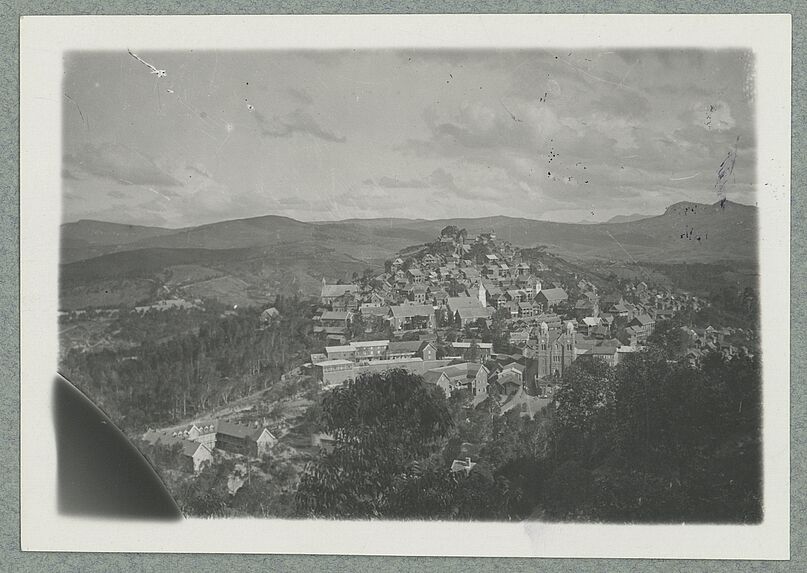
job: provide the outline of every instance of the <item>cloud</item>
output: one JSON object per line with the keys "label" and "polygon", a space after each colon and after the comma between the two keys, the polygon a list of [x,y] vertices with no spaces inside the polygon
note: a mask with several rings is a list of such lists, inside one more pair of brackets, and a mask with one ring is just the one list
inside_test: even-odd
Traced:
{"label": "cloud", "polygon": [[278,201],[279,204],[285,206],[297,206],[310,205],[309,201],[299,197],[295,196],[280,198]]}
{"label": "cloud", "polygon": [[196,174],[209,179],[213,179],[212,175],[206,170],[204,166],[199,163],[194,164],[188,164],[184,167],[188,170]]}
{"label": "cloud", "polygon": [[454,179],[453,175],[442,168],[438,168],[431,173],[430,180],[434,186],[456,193],[461,193]]}
{"label": "cloud", "polygon": [[372,179],[364,180],[365,184],[374,184],[381,187],[393,189],[406,188],[425,188],[429,187],[429,183],[420,179],[415,179],[401,180],[397,178],[392,178],[385,176],[383,176],[374,181]]}
{"label": "cloud", "polygon": [[97,145],[87,144],[73,154],[69,154],[64,157],[64,164],[70,173],[74,169],[80,169],[86,173],[128,185],[151,185],[172,187],[181,185],[177,180],[161,168],[150,158],[134,149],[118,143],[106,143]]}
{"label": "cloud", "polygon": [[313,100],[307,93],[299,89],[291,87],[286,90],[294,99],[301,103],[306,104],[312,104]]}
{"label": "cloud", "polygon": [[651,108],[649,100],[644,96],[638,93],[624,90],[617,95],[613,93],[607,93],[592,102],[592,107],[606,114],[617,117],[622,116],[634,119],[644,119],[649,115]]}
{"label": "cloud", "polygon": [[327,141],[341,143],[346,141],[346,137],[337,134],[319,125],[313,117],[307,112],[299,108],[283,117],[274,116],[270,119],[257,111],[253,114],[258,124],[261,134],[266,137],[283,138],[290,137],[295,134],[307,135]]}

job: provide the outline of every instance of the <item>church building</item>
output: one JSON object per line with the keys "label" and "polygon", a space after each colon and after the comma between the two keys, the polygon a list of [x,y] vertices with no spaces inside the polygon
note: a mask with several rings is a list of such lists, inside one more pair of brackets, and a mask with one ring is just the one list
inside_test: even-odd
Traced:
{"label": "church building", "polygon": [[540,379],[549,376],[561,377],[565,369],[569,367],[576,357],[576,336],[574,323],[569,321],[561,331],[550,331],[545,321],[541,323],[537,341],[533,343],[532,351],[528,353],[525,374],[525,383],[534,384]]}

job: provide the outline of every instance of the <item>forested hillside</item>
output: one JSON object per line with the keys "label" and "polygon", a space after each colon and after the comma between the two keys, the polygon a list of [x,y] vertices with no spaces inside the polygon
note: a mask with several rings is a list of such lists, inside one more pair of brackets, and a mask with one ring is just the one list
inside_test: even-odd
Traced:
{"label": "forested hillside", "polygon": [[282,318],[270,325],[261,324],[258,310],[242,309],[201,325],[196,332],[186,332],[162,341],[149,338],[128,348],[93,351],[73,350],[61,357],[60,369],[65,376],[89,396],[117,423],[127,430],[141,429],[149,425],[171,424],[260,389],[266,389],[279,380],[282,374],[302,364],[320,343],[311,337],[311,321],[312,309],[309,303],[295,298],[285,299],[281,297],[275,302]]}

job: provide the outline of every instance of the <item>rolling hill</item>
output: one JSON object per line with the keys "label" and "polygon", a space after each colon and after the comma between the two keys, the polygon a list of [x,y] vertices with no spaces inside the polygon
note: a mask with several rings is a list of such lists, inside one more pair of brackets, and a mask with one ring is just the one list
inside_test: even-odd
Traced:
{"label": "rolling hill", "polygon": [[757,252],[757,208],[730,202],[712,205],[683,202],[670,206],[662,215],[624,222],[589,224],[569,224],[500,216],[432,220],[414,219],[356,219],[332,222],[304,222],[273,215],[229,221],[181,229],[142,227],[86,220],[62,225],[62,298],[72,300],[71,307],[80,306],[82,288],[99,292],[99,280],[106,286],[100,292],[114,289],[115,281],[152,281],[162,286],[197,296],[215,296],[226,300],[230,290],[239,304],[264,301],[270,293],[285,292],[316,293],[322,276],[331,281],[350,278],[353,272],[383,268],[383,261],[404,248],[433,240],[447,224],[467,229],[469,235],[495,230],[499,239],[523,247],[545,246],[553,253],[571,261],[608,261],[672,263],[691,262],[756,262]]}
{"label": "rolling hill", "polygon": [[651,217],[650,215],[635,213],[634,214],[622,215],[617,215],[609,219],[606,223],[620,223],[636,221],[647,218]]}

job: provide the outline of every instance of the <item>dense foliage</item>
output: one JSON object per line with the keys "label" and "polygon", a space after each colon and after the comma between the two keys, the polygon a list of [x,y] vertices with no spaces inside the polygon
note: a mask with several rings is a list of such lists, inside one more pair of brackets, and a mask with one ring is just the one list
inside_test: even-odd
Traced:
{"label": "dense foliage", "polygon": [[[298,512],[303,515],[360,518],[479,519],[542,519],[629,522],[716,522],[755,523],[761,519],[761,403],[759,362],[744,356],[727,360],[717,354],[709,355],[697,369],[671,360],[665,349],[654,345],[613,368],[598,360],[578,361],[566,372],[554,406],[532,419],[512,410],[503,415],[492,398],[472,409],[461,391],[447,399],[425,387],[420,378],[402,371],[362,377],[329,395],[323,402],[324,429],[338,437],[335,451],[322,455],[304,474],[297,495]],[[468,475],[447,470],[468,446],[475,446],[476,465]]]}
{"label": "dense foliage", "polygon": [[675,287],[709,299],[710,305],[699,312],[693,313],[689,319],[694,325],[703,326],[714,324],[747,328],[756,328],[758,324],[759,304],[757,289],[758,277],[756,268],[747,268],[740,265],[731,266],[701,263],[692,264],[656,264],[651,267],[665,274]]}
{"label": "dense foliage", "polygon": [[761,395],[759,362],[743,356],[727,361],[717,354],[709,355],[698,369],[668,361],[666,353],[653,349],[633,356],[614,370],[599,362],[577,361],[566,373],[563,386],[556,396],[558,406],[552,436],[551,470],[548,475],[543,498],[546,515],[553,518],[612,521],[709,522],[758,522],[761,518]]}
{"label": "dense foliage", "polygon": [[322,402],[323,428],[335,437],[336,445],[333,451],[323,453],[304,473],[297,492],[297,507],[300,515],[347,518],[498,519],[507,517],[507,484],[483,467],[470,472],[450,472],[451,461],[440,454],[453,430],[452,409],[460,407],[458,401],[450,404],[439,389],[424,382],[420,377],[403,370],[393,370],[384,373],[363,375],[328,394]]}
{"label": "dense foliage", "polygon": [[405,486],[408,479],[418,473],[418,463],[436,451],[452,422],[441,390],[424,382],[420,377],[403,370],[391,370],[386,372],[361,375],[327,394],[322,403],[322,423],[325,430],[334,436],[337,444],[333,451],[325,453],[303,474],[297,494],[299,511],[305,515],[336,516],[347,518],[388,516],[399,504],[396,499],[400,491],[409,491]]}
{"label": "dense foliage", "polygon": [[247,309],[225,314],[200,326],[197,332],[189,332],[163,340],[146,340],[129,349],[91,352],[74,350],[61,357],[61,370],[69,379],[86,393],[120,425],[127,429],[171,423],[258,390],[268,388],[278,381],[283,373],[303,363],[318,343],[312,336],[311,307],[308,303],[292,298],[275,301],[281,317],[270,324],[262,324],[258,310]]}

